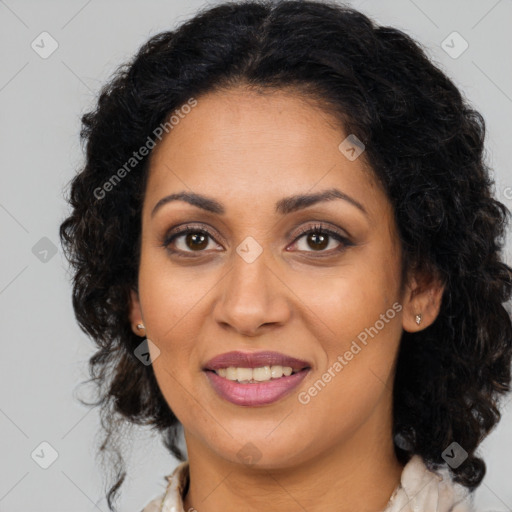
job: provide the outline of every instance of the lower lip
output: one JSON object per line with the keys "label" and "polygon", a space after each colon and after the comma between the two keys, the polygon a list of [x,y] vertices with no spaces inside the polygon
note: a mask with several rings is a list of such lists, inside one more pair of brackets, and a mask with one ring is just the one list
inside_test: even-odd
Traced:
{"label": "lower lip", "polygon": [[306,376],[310,369],[308,368],[294,374],[269,381],[243,384],[225,378],[220,376],[213,371],[205,371],[206,374],[212,386],[219,396],[236,405],[245,406],[255,406],[269,404],[275,402],[283,397],[293,390]]}

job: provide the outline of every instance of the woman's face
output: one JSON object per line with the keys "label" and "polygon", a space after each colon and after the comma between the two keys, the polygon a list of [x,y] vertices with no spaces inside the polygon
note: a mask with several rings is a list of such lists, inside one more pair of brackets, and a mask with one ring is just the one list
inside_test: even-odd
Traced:
{"label": "woman's face", "polygon": [[[185,428],[189,459],[195,454],[240,463],[252,460],[265,467],[286,467],[341,450],[358,452],[391,442],[391,399],[394,364],[403,325],[404,312],[400,287],[400,250],[391,204],[363,166],[364,153],[355,159],[360,148],[340,143],[349,135],[340,131],[325,113],[285,92],[261,95],[238,89],[198,97],[197,104],[153,150],[142,216],[142,242],[138,295],[132,294],[132,322],[144,321],[156,378],[168,404]],[[234,351],[249,353],[272,351],[306,362],[308,368],[297,377],[281,377],[282,382],[238,383],[203,369],[213,357]],[[203,195],[211,211],[183,200],[173,200],[154,208],[165,197],[179,193]],[[333,190],[340,191],[326,199],[296,201],[295,196],[315,196]],[[169,242],[170,236],[187,225],[191,230]],[[319,224],[322,233],[301,234]],[[269,378],[266,369],[253,372],[260,378]],[[232,377],[248,375],[235,369]],[[246,391],[249,386],[260,386],[258,391]],[[277,384],[282,394],[271,391]]]}

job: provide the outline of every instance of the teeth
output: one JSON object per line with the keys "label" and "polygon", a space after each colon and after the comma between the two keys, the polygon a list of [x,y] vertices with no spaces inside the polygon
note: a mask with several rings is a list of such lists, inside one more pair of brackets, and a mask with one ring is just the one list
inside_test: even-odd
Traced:
{"label": "teeth", "polygon": [[293,370],[291,367],[282,367],[283,369],[283,374],[286,376],[288,376],[292,374]]}
{"label": "teeth", "polygon": [[249,368],[237,368],[235,369],[236,373],[236,378],[239,382],[247,380],[248,381],[252,379],[253,377],[253,370]]}
{"label": "teeth", "polygon": [[255,368],[251,368],[231,367],[218,369],[216,372],[219,376],[227,378],[228,380],[237,381],[242,383],[259,382],[269,381],[269,380],[291,375],[293,372],[293,368],[279,365],[273,366],[266,366]]}
{"label": "teeth", "polygon": [[230,380],[237,380],[237,369],[234,367],[230,367],[226,369],[226,373],[225,377]]}
{"label": "teeth", "polygon": [[[265,367],[261,367],[252,369],[252,378],[258,382],[270,380],[272,376],[271,371],[271,367],[269,366],[263,366]],[[239,375],[240,373],[240,369],[238,369]],[[250,378],[246,379],[250,381]]]}

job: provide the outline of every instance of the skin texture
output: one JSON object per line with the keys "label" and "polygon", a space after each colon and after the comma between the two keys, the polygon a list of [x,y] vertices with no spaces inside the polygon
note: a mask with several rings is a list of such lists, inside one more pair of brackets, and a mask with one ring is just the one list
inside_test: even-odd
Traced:
{"label": "skin texture", "polygon": [[[383,510],[399,480],[402,468],[395,456],[392,441],[392,392],[394,367],[402,329],[413,332],[431,325],[438,313],[443,289],[435,281],[415,275],[400,295],[400,246],[391,204],[365,167],[364,155],[351,162],[337,148],[346,136],[323,110],[284,91],[260,94],[241,87],[198,97],[198,104],[153,150],[142,214],[142,240],[138,292],[132,292],[130,319],[138,336],[137,323],[144,322],[146,335],[161,351],[151,353],[154,371],[165,399],[184,427],[192,482],[185,500],[185,510],[193,507],[199,512],[277,510],[284,512],[306,509],[310,512],[326,511]],[[308,361],[312,368],[297,390],[275,403],[257,407],[239,407],[217,396],[201,368],[210,358],[232,350],[252,351],[273,350]],[[403,307],[308,404],[300,404],[297,394],[311,387],[363,331],[371,326],[397,301]],[[334,187],[361,203],[367,214],[341,198],[322,202],[285,216],[274,211],[274,204],[286,196],[323,191]],[[184,223],[209,228],[216,236],[199,250],[182,235],[170,245],[187,252],[188,258],[171,254],[163,245],[169,229]],[[211,197],[224,205],[224,215],[212,214],[180,200],[169,203],[150,216],[159,199],[177,192],[193,192]],[[332,238],[320,250],[307,235],[299,235],[299,228],[309,228],[319,223],[349,239],[349,246]],[[264,249],[252,264],[241,258],[235,248],[249,235]],[[250,441],[262,455],[255,465],[245,465],[236,454]],[[423,314],[420,327],[413,320],[417,313]]]}

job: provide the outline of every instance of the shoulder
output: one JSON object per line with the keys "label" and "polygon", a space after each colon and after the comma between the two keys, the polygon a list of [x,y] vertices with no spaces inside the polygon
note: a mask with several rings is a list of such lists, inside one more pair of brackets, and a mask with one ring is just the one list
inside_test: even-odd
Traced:
{"label": "shoulder", "polygon": [[184,461],[179,464],[170,475],[166,476],[167,486],[165,492],[159,495],[150,501],[141,512],[184,512],[183,497],[188,488],[189,470],[188,461]]}
{"label": "shoulder", "polygon": [[429,469],[422,458],[418,455],[414,455],[404,467],[399,485],[393,494],[385,512],[402,512],[435,510],[439,512],[476,512],[473,502],[473,496],[466,487],[454,482],[447,465],[441,467],[435,470]]}
{"label": "shoulder", "polygon": [[162,493],[162,494],[150,501],[144,508],[141,512],[161,512],[162,510],[162,504],[165,497],[165,493]]}

